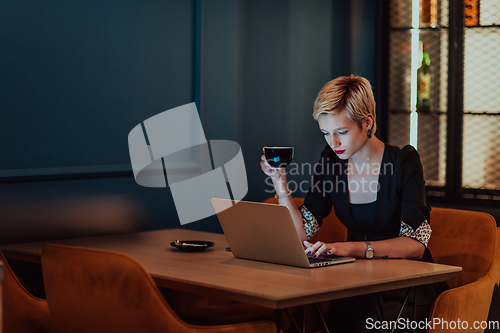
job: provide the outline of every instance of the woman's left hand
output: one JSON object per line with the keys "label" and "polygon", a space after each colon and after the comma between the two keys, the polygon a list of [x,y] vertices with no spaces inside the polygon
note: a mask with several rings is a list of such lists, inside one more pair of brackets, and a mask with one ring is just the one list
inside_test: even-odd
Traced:
{"label": "woman's left hand", "polygon": [[352,254],[354,247],[352,243],[346,242],[330,243],[326,243],[319,241],[313,244],[313,243],[306,241],[302,242],[306,247],[305,253],[309,255],[313,255],[315,258],[325,252],[328,256],[333,254],[339,256],[352,256]]}

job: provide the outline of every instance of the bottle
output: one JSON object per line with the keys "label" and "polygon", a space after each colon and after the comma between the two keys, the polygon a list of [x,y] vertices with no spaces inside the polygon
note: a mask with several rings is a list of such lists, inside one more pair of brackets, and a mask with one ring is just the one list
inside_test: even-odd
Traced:
{"label": "bottle", "polygon": [[416,107],[418,112],[426,113],[430,113],[430,105],[431,83],[431,70],[430,59],[427,50],[427,43],[421,43],[422,51],[422,61],[420,66],[417,71],[417,105]]}

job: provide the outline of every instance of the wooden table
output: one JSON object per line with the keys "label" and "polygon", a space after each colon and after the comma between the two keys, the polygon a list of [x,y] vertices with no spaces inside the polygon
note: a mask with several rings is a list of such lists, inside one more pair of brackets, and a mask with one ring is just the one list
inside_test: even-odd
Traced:
{"label": "wooden table", "polygon": [[[370,293],[426,284],[450,279],[462,269],[458,267],[409,260],[391,259],[377,259],[369,260],[359,259],[352,263],[310,269],[300,268],[234,258],[226,249],[228,245],[224,235],[179,229],[170,229],[130,234],[61,240],[50,242],[52,243],[120,251],[129,254],[141,262],[159,286],[180,290],[215,296],[276,309],[281,309]],[[1,246],[6,257],[40,263],[42,246],[48,242],[36,242]],[[214,242],[215,246],[203,252],[195,253],[183,252],[169,245],[174,239],[185,240],[205,240]]]}

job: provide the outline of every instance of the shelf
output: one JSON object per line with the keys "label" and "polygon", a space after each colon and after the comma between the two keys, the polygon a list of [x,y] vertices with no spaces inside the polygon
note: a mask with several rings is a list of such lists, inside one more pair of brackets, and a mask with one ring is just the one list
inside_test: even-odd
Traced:
{"label": "shelf", "polygon": [[444,30],[448,30],[448,26],[442,26],[430,27],[426,27],[414,28],[410,26],[411,27],[390,27],[390,30],[396,31],[407,30],[419,29],[420,30],[433,30],[437,31],[442,29]]}
{"label": "shelf", "polygon": [[[389,109],[389,113],[394,114],[405,114],[410,115],[412,111],[404,109]],[[440,111],[432,111],[424,113],[416,111],[417,113],[427,115],[446,115],[447,113],[448,112]]]}
{"label": "shelf", "polygon": [[471,115],[488,116],[500,116],[500,112],[475,112],[471,111],[473,112],[465,112],[462,114],[467,115]]}
{"label": "shelf", "polygon": [[[414,28],[410,26],[406,27],[390,27],[390,30],[395,31],[414,30],[412,29],[427,30],[448,30],[448,26],[427,27]],[[500,25],[492,24],[494,25],[489,25],[469,26],[465,26],[464,24],[464,29],[479,29],[496,28],[500,28]]]}
{"label": "shelf", "polygon": [[494,25],[487,25],[471,26],[464,26],[464,28],[469,29],[474,29],[491,28],[500,28],[500,25],[492,24]]}
{"label": "shelf", "polygon": [[[463,115],[468,115],[487,116],[500,116],[500,112],[475,112],[472,111],[468,112],[463,112]],[[398,109],[391,109],[388,111],[392,114],[405,114],[410,115],[412,111],[408,110]],[[445,115],[448,113],[444,111],[432,111],[430,112],[424,113],[420,112],[420,114],[431,115]],[[417,113],[419,113],[418,110]]]}

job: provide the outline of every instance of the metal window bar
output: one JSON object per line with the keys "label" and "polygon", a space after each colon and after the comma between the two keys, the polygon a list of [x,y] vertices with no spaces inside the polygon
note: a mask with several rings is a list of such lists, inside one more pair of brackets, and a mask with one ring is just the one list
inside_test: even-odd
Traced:
{"label": "metal window bar", "polygon": [[[500,94],[500,41],[500,2],[496,0],[479,0],[463,0],[423,0],[434,5],[435,18],[432,24],[415,26],[415,0],[391,0],[389,10],[388,39],[386,69],[388,76],[388,95],[384,114],[387,118],[387,139],[389,143],[401,147],[412,142],[417,142],[427,184],[428,195],[438,198],[444,202],[461,203],[482,201],[481,206],[497,204],[500,199],[500,144],[500,130]],[[411,64],[416,49],[412,40],[416,29],[420,40],[427,44],[432,69],[430,113],[418,113],[418,122],[412,124],[412,119],[417,118],[414,113]],[[410,134],[416,125],[418,129],[416,138],[410,138]]]}

